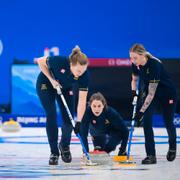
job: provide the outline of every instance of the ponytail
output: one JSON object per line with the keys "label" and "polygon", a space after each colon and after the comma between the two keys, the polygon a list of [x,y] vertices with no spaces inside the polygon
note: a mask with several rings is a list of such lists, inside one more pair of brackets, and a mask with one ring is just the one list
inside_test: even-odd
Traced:
{"label": "ponytail", "polygon": [[146,51],[145,47],[141,44],[135,43],[137,44],[135,44],[130,48],[130,52],[132,52],[137,53],[137,54],[146,56],[146,57],[151,59],[155,59],[159,61],[160,61],[160,60],[147,51]]}
{"label": "ponytail", "polygon": [[72,63],[72,65],[76,65],[78,63],[81,65],[88,65],[89,63],[89,61],[87,57],[83,52],[82,54],[80,47],[76,45],[75,48],[72,49],[72,52],[69,56],[70,63]]}

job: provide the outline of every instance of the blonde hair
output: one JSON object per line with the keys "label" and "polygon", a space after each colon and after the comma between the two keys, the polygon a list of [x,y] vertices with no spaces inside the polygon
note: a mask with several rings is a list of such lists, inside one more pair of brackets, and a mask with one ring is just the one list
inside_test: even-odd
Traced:
{"label": "blonde hair", "polygon": [[143,55],[151,59],[155,59],[159,61],[160,61],[160,60],[147,51],[143,45],[138,43],[134,44],[130,49],[130,52],[132,52],[136,53],[140,55]]}
{"label": "blonde hair", "polygon": [[95,93],[91,96],[89,101],[89,105],[91,105],[94,100],[96,100],[101,101],[105,108],[107,107],[107,102],[104,96],[99,92]]}
{"label": "blonde hair", "polygon": [[89,63],[89,61],[87,57],[84,53],[82,53],[80,48],[78,48],[80,47],[76,45],[74,49],[73,47],[71,54],[69,56],[70,63],[72,63],[72,65],[77,65],[78,62],[80,65],[88,65]]}

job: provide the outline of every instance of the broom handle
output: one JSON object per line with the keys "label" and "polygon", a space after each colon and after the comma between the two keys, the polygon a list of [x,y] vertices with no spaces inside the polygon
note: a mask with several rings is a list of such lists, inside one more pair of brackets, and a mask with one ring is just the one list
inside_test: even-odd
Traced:
{"label": "broom handle", "polygon": [[[72,115],[69,109],[66,101],[62,93],[60,86],[58,86],[57,89],[57,94],[60,95],[62,101],[69,117],[71,121],[73,128],[74,130],[75,126],[75,123],[73,119]],[[88,160],[90,160],[90,158],[85,147],[81,137],[79,133],[76,134],[76,135],[79,139],[82,146],[84,152]]]}
{"label": "broom handle", "polygon": [[[131,147],[132,142],[132,138],[134,129],[135,120],[131,120],[133,121],[131,123],[130,133],[129,137],[128,150],[127,156],[127,160],[129,160]],[[137,103],[137,98],[139,97],[135,96],[133,100],[133,104],[132,102],[133,106],[133,114],[132,118],[133,119],[135,115],[136,111]]]}

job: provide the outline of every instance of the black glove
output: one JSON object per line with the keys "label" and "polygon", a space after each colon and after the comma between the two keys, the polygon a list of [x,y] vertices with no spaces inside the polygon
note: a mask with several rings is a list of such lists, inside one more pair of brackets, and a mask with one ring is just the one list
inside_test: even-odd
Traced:
{"label": "black glove", "polygon": [[81,122],[77,121],[79,122],[76,122],[74,129],[75,134],[81,133],[80,132],[80,128]]}
{"label": "black glove", "polygon": [[143,118],[144,114],[145,113],[143,113],[139,111],[139,112],[136,113],[133,119],[134,120],[136,121],[137,127],[141,127],[140,126],[142,123]]}

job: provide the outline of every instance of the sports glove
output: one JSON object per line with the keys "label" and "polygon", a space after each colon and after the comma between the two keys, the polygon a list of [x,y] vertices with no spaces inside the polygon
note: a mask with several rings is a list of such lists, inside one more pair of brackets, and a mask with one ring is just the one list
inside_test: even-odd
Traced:
{"label": "sports glove", "polygon": [[137,125],[137,127],[140,127],[142,125],[142,121],[143,119],[144,113],[143,113],[139,111],[138,112],[137,111],[135,115],[133,119],[133,121],[134,119]]}
{"label": "sports glove", "polygon": [[74,129],[75,134],[81,133],[80,132],[80,128],[81,122],[77,121],[79,122],[76,122]]}

